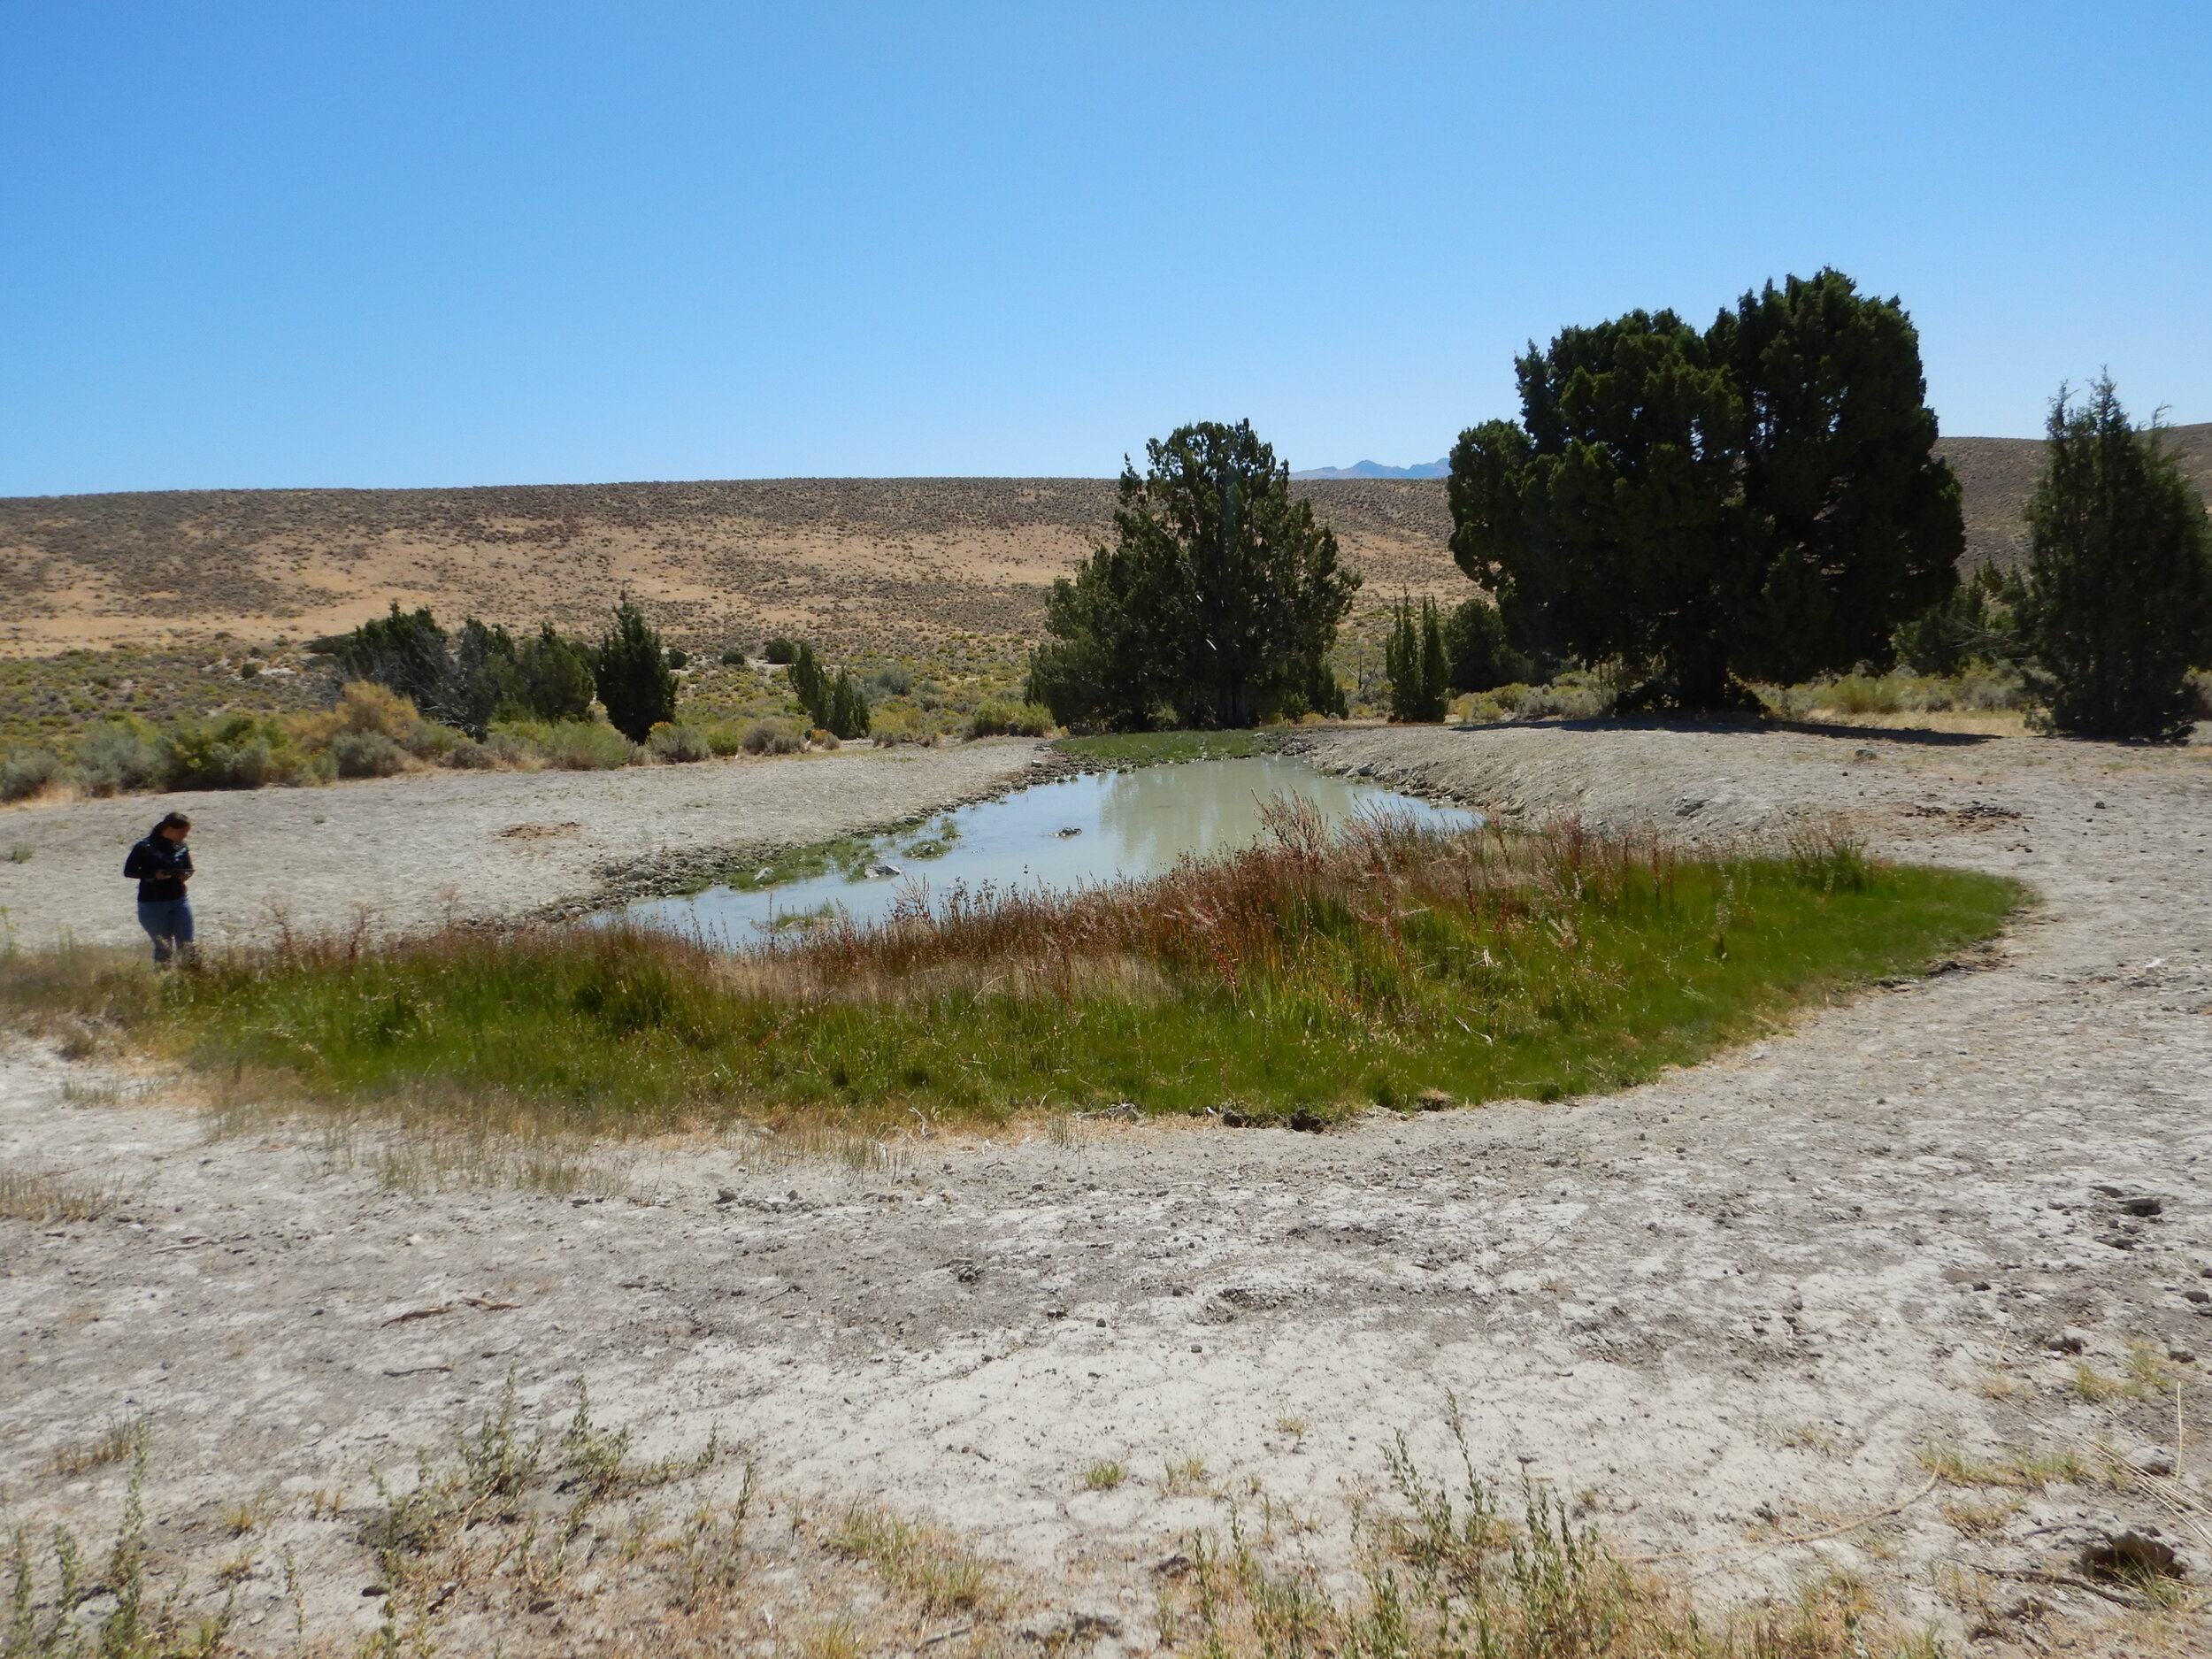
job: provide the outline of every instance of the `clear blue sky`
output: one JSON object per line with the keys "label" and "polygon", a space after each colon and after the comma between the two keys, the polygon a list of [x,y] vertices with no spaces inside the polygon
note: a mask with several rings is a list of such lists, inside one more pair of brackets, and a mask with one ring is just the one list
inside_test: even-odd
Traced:
{"label": "clear blue sky", "polygon": [[1762,279],[1834,264],[1913,311],[1947,433],[2031,434],[2056,383],[2110,366],[2131,410],[2212,420],[2212,4],[2024,0],[1465,4],[783,4],[375,0],[363,4],[0,1],[0,494],[216,486],[387,485],[820,474],[1109,474],[1148,437],[1191,419],[1249,417],[1294,466],[1435,458],[1464,425],[1513,410],[1509,357],[1527,339],[1638,306],[1673,306],[1699,321]]}

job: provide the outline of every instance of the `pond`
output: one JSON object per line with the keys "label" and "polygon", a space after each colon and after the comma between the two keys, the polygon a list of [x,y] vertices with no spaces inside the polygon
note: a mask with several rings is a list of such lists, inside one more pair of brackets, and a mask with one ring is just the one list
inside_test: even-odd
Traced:
{"label": "pond", "polygon": [[1386,811],[1443,828],[1471,827],[1479,815],[1402,795],[1361,780],[1322,773],[1294,759],[1263,757],[1201,761],[1057,780],[949,812],[902,831],[785,855],[733,883],[692,895],[641,902],[621,912],[628,919],[699,936],[712,945],[741,945],[773,930],[841,911],[862,924],[882,919],[899,894],[978,888],[1071,887],[1165,872],[1185,854],[1204,855],[1251,844],[1262,835],[1261,804],[1276,796],[1294,796],[1310,803],[1333,827],[1359,812]]}

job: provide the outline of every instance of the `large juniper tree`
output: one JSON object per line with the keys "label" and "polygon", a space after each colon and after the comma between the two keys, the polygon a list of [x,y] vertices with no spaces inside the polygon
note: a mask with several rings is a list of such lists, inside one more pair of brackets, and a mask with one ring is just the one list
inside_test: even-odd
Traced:
{"label": "large juniper tree", "polygon": [[2028,588],[2021,620],[2038,662],[2037,687],[2046,697],[2048,725],[2057,732],[2166,741],[2185,739],[2194,718],[2188,670],[2212,662],[2212,566],[2203,503],[2181,472],[2158,431],[2131,428],[2109,378],[2101,378],[2078,406],[2062,388],[2049,414],[2047,465],[2026,511],[2032,540]]}
{"label": "large juniper tree", "polygon": [[1112,544],[1099,547],[1072,579],[1056,581],[1046,603],[1050,639],[1032,656],[1028,693],[1064,725],[1143,730],[1165,718],[1196,728],[1243,726],[1285,712],[1341,711],[1341,696],[1325,660],[1359,580],[1340,566],[1334,534],[1289,490],[1287,470],[1246,423],[1196,423],[1147,445],[1147,472],[1126,467],[1121,480]]}
{"label": "large juniper tree", "polygon": [[1896,301],[1862,296],[1839,272],[1749,293],[1701,334],[1671,311],[1637,312],[1591,327],[1571,328],[1517,360],[1522,422],[1494,421],[1464,433],[1452,455],[1453,552],[1468,575],[1494,590],[1516,645],[1534,656],[1611,659],[1646,680],[1632,702],[1707,710],[1748,704],[1745,679],[1793,680],[1888,657],[1892,630],[1950,592],[1963,538],[1955,481],[1932,449],[1936,436],[1911,321]]}

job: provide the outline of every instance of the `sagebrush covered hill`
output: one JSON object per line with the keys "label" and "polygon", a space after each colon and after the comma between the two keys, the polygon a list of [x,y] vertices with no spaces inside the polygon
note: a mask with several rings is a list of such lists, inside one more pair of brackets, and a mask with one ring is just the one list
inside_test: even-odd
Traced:
{"label": "sagebrush covered hill", "polygon": [[[1109,531],[1115,485],[1107,479],[848,479],[492,487],[445,489],[204,490],[0,499],[0,650],[34,655],[71,646],[203,638],[217,631],[303,636],[349,627],[396,600],[519,625],[547,617],[573,627],[595,626],[621,591],[634,593],[676,640],[700,646],[754,640],[773,631],[804,634],[838,652],[939,650],[955,641],[1013,653],[1040,630],[1042,590]],[[1463,584],[1446,549],[1450,526],[1442,480],[1340,480],[1294,484],[1335,528],[1374,605],[1403,593],[1456,595]],[[1961,438],[1941,444],[1965,487],[1970,563],[2014,564],[2024,549],[2018,516],[2040,461],[2039,440]],[[2171,437],[2200,487],[2212,488],[2212,424],[2175,428]]]}

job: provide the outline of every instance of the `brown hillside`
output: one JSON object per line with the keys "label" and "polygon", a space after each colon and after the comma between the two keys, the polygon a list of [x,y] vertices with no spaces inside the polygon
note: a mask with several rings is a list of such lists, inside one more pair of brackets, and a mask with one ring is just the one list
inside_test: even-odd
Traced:
{"label": "brown hillside", "polygon": [[[188,638],[227,627],[253,635],[318,634],[351,626],[393,601],[519,624],[544,617],[580,626],[630,590],[679,636],[704,643],[800,630],[840,649],[925,643],[956,634],[1032,637],[1040,628],[1042,591],[1109,530],[1115,485],[1109,480],[794,480],[407,490],[190,491],[0,500],[0,645],[21,654],[78,644]],[[1365,480],[1294,488],[1314,494],[1372,593],[1447,591],[1460,580],[1444,549],[1449,527],[1440,486],[1430,481]]]}
{"label": "brown hillside", "polygon": [[[1991,562],[2008,569],[2025,559],[2027,537],[2020,517],[2042,464],[2044,443],[2040,439],[1955,438],[1940,440],[1938,448],[1961,480],[1967,534],[1966,567]],[[2168,428],[2168,440],[2201,494],[2212,498],[2212,422]]]}
{"label": "brown hillside", "polygon": [[[624,589],[639,595],[676,637],[703,645],[801,631],[838,650],[925,649],[956,636],[1013,643],[1039,631],[1042,591],[1108,530],[1114,486],[1108,479],[787,480],[395,490],[190,491],[0,499],[0,651],[32,655],[74,645],[202,638],[221,628],[256,637],[315,634],[349,626],[396,600],[524,626],[545,616],[574,628],[589,625]],[[1441,480],[1306,481],[1294,485],[1334,526],[1371,598],[1459,591]],[[2040,441],[1966,438],[1941,443],[1965,487],[1969,564],[2020,557],[2018,516],[2039,462]],[[2212,488],[2212,424],[2175,428],[2172,437],[2200,488]]]}

